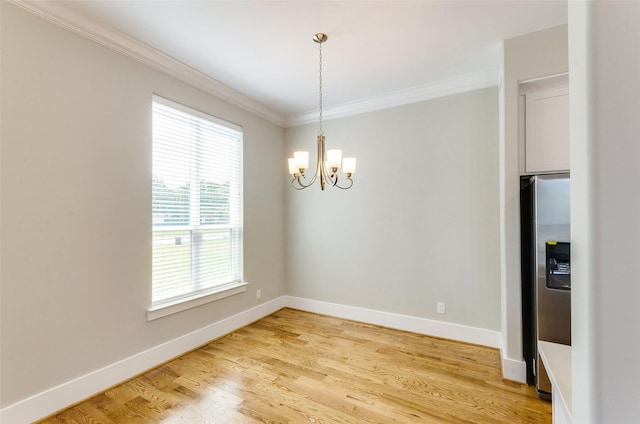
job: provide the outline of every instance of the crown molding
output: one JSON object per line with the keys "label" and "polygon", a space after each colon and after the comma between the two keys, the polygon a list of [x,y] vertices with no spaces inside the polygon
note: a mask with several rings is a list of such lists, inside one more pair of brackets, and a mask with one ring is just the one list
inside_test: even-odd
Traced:
{"label": "crown molding", "polygon": [[61,2],[53,1],[19,0],[10,0],[10,2],[67,29],[127,56],[157,70],[194,86],[220,98],[234,105],[259,116],[280,126],[284,125],[284,117],[276,113],[257,101],[237,91],[167,55],[114,29],[89,18],[79,13]]}
{"label": "crown molding", "polygon": [[[387,93],[323,109],[323,120],[330,120],[409,104],[474,90],[498,85],[497,67],[496,70],[487,70],[444,79],[427,84]],[[283,124],[286,128],[316,122],[318,118],[318,111],[314,110],[295,115],[288,116]]]}
{"label": "crown molding", "polygon": [[[12,3],[67,29],[127,56],[161,72],[185,82],[282,127],[290,127],[316,122],[318,114],[317,110],[309,111],[284,117],[251,98],[194,69],[171,57],[114,29],[89,18],[71,8],[62,2],[54,1],[20,0],[8,0]],[[418,86],[329,107],[323,108],[323,119],[329,120],[395,107],[468,91],[498,85],[497,71],[492,69],[449,78]]]}

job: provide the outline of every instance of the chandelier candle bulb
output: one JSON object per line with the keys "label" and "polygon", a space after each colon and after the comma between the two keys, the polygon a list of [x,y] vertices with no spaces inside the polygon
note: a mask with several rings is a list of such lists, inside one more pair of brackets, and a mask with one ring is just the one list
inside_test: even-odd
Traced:
{"label": "chandelier candle bulb", "polygon": [[308,168],[309,158],[309,152],[299,151],[298,152],[294,152],[294,159],[296,168],[297,168],[303,173],[304,170]]}
{"label": "chandelier candle bulb", "polygon": [[289,172],[290,174],[295,176],[295,175],[299,174],[299,170],[296,166],[295,159],[293,158],[289,158],[288,160],[288,164]]}
{"label": "chandelier candle bulb", "polygon": [[342,159],[342,151],[340,150],[328,150],[327,153],[327,163],[328,167],[334,170],[336,170],[340,167]]}
{"label": "chandelier candle bulb", "polygon": [[356,158],[355,158],[349,157],[351,158],[344,158],[343,161],[343,172],[348,175],[352,175],[355,173],[356,165]]}

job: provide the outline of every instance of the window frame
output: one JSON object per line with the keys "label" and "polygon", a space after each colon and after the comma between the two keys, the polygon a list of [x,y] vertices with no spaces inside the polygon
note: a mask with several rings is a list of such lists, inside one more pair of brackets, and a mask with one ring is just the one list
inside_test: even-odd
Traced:
{"label": "window frame", "polygon": [[[239,132],[239,173],[237,182],[239,193],[237,199],[239,203],[239,223],[237,227],[229,223],[229,230],[237,228],[240,233],[238,253],[239,279],[202,289],[192,288],[192,291],[186,294],[163,300],[154,303],[153,298],[154,283],[152,275],[151,282],[151,305],[147,310],[147,317],[149,321],[241,293],[246,291],[248,283],[244,281],[244,223],[243,204],[244,198],[243,175],[243,134],[242,127],[198,110],[173,101],[155,94],[152,96],[151,111],[151,128],[153,133],[153,113],[155,103],[165,106],[220,126]],[[200,224],[194,225],[191,220],[189,225],[167,226],[166,231],[178,229],[189,230],[193,236],[193,231],[205,231]],[[153,233],[159,230],[158,226],[152,225],[151,229],[152,243],[154,237]],[[152,151],[154,141],[152,136]],[[155,192],[152,187],[151,193]],[[191,185],[195,187],[191,180]]]}

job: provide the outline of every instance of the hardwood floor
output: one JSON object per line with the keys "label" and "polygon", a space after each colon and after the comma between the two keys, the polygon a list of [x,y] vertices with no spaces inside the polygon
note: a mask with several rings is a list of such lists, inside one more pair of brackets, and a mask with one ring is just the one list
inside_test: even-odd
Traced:
{"label": "hardwood floor", "polygon": [[259,321],[219,339],[127,382],[46,419],[39,423],[318,423],[551,423],[551,403],[537,398],[534,388],[501,378],[499,351],[494,349],[446,340],[289,309],[283,309]]}

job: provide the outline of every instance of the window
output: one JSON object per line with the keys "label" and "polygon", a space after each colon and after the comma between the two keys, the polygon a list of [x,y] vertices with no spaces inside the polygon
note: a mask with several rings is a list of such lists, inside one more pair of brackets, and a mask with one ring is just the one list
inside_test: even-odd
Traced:
{"label": "window", "polygon": [[242,201],[241,184],[242,128],[154,95],[153,102],[152,204],[153,221],[152,240],[152,307],[149,312],[231,290],[242,286]]}

